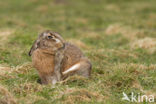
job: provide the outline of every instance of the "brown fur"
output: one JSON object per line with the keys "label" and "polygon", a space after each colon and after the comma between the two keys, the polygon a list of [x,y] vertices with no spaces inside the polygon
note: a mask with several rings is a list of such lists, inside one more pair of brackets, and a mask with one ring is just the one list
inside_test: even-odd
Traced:
{"label": "brown fur", "polygon": [[44,53],[42,49],[36,49],[33,54],[32,57],[33,66],[37,69],[42,82],[43,83],[49,83],[47,79],[48,79],[48,76],[51,76],[54,71],[54,55],[50,54],[48,54]]}
{"label": "brown fur", "polygon": [[[52,32],[48,31],[42,33],[42,35],[40,35],[38,40],[36,40],[31,49],[29,53],[29,55],[32,55],[32,61],[34,66],[38,71],[40,77],[43,84],[53,83],[54,84],[62,79],[64,79],[71,75],[76,75],[74,74],[80,75],[85,77],[89,77],[91,73],[91,65],[90,61],[86,58],[84,56],[80,49],[74,45],[71,44],[66,42],[56,33]],[[46,39],[42,37],[44,36],[43,34],[45,33],[49,34],[49,32],[52,33],[52,35],[56,35],[57,34],[58,37],[55,37],[60,40],[60,44],[58,41],[57,45],[55,42],[46,42],[50,40],[44,40]],[[69,69],[76,64],[79,64],[79,67],[76,67],[77,69],[73,71],[68,72],[70,73],[63,74],[63,72]]]}
{"label": "brown fur", "polygon": [[[86,70],[89,72],[85,72],[89,74],[83,77],[89,77],[91,73],[91,64],[89,60],[85,57],[79,48],[74,45],[69,43],[65,43],[64,58],[63,57],[61,68],[61,72],[64,72],[65,71],[74,65],[78,63],[80,63],[82,65],[82,69],[80,70],[83,70],[83,67],[85,71]],[[71,74],[75,74],[82,75],[82,73],[81,73],[78,71]],[[82,64],[84,63],[89,67],[85,69],[85,65]],[[62,76],[65,78],[66,78],[66,75]]]}

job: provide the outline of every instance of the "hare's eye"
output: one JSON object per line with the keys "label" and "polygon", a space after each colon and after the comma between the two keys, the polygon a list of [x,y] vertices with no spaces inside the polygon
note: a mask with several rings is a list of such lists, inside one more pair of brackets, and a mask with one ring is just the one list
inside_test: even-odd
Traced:
{"label": "hare's eye", "polygon": [[52,36],[48,36],[48,39],[52,39],[53,37]]}

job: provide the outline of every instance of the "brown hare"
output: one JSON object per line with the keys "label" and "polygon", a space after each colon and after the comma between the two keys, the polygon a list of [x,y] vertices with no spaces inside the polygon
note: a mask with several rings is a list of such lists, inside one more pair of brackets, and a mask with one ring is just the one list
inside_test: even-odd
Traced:
{"label": "brown hare", "polygon": [[85,77],[89,77],[91,73],[91,66],[92,66],[90,62],[83,54],[79,48],[74,45],[64,41],[63,39],[58,33],[50,31],[46,31],[42,33],[41,33],[38,38],[34,43],[31,48],[29,52],[29,56],[32,56],[32,61],[33,65],[38,71],[39,75],[41,79],[41,83],[43,84],[47,84],[51,83],[54,84],[59,81],[64,79],[71,75],[79,75]]}

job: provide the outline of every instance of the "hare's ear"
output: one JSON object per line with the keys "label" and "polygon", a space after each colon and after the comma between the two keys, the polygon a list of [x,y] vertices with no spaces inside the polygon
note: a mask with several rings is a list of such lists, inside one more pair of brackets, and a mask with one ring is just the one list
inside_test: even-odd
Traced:
{"label": "hare's ear", "polygon": [[33,44],[29,52],[29,56],[31,56],[34,50],[36,50],[38,47],[39,41],[37,39]]}

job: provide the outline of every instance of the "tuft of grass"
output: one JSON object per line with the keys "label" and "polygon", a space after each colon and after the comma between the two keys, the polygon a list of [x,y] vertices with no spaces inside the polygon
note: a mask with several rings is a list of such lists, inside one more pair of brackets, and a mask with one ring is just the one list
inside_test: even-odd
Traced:
{"label": "tuft of grass", "polygon": [[0,85],[0,103],[3,104],[17,104],[15,99],[11,93],[3,86]]}
{"label": "tuft of grass", "polygon": [[151,38],[147,37],[142,39],[137,40],[132,43],[131,42],[131,46],[134,50],[135,49],[139,48],[147,50],[147,52],[151,53],[152,55],[154,53],[156,49],[155,50],[156,43],[155,38]]}
{"label": "tuft of grass", "polygon": [[60,102],[60,100],[63,100],[65,104],[81,103],[95,103],[95,102],[99,103],[103,101],[104,97],[101,95],[97,93],[88,91],[89,90],[83,89],[69,89],[65,91],[60,98],[59,98],[54,101],[56,104],[56,102]]}

